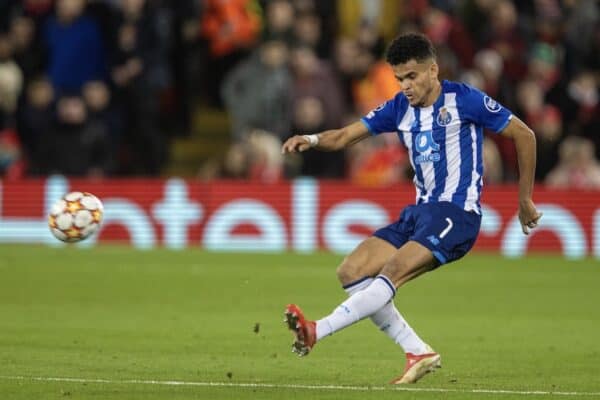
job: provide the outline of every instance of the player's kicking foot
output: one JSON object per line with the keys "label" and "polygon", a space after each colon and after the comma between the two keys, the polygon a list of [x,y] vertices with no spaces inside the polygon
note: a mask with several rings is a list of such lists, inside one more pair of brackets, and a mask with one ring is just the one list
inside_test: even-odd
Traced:
{"label": "player's kicking foot", "polygon": [[285,316],[284,321],[288,327],[295,334],[295,339],[292,345],[292,351],[300,356],[305,356],[310,352],[316,342],[316,323],[313,321],[306,320],[300,308],[294,304],[290,304],[286,306],[284,314]]}
{"label": "player's kicking foot", "polygon": [[406,366],[403,374],[390,382],[392,384],[399,384],[414,383],[416,382],[428,373],[433,371],[437,368],[441,368],[441,356],[432,349],[431,347],[427,346],[427,353],[419,355],[408,353],[406,354],[407,360]]}

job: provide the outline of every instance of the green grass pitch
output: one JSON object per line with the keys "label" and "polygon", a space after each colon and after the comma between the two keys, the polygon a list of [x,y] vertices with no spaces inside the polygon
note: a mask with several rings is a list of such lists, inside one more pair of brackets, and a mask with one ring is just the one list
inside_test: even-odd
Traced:
{"label": "green grass pitch", "polygon": [[291,301],[300,304],[310,318],[322,317],[346,297],[335,280],[335,267],[343,257],[330,254],[215,254],[198,250],[174,251],[136,251],[128,248],[107,246],[90,249],[0,245],[0,399],[421,399],[600,398],[600,262],[590,259],[574,262],[555,256],[541,256],[509,261],[494,255],[474,254],[416,280],[399,290],[395,303],[420,335],[442,354],[443,368],[400,391],[385,384],[404,369],[404,357],[397,346],[365,320],[319,343],[309,356],[301,359],[290,352],[291,336],[282,323],[284,306]]}

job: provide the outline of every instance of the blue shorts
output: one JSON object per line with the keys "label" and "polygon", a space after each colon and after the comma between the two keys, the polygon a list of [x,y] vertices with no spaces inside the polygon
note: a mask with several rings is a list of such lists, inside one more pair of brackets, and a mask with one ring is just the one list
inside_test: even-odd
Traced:
{"label": "blue shorts", "polygon": [[450,202],[436,202],[408,206],[401,213],[398,221],[376,231],[373,235],[386,241],[399,248],[409,241],[416,241],[430,250],[438,261],[440,265],[460,259],[471,249],[475,242],[480,229],[481,221],[481,216],[474,212],[469,212]]}

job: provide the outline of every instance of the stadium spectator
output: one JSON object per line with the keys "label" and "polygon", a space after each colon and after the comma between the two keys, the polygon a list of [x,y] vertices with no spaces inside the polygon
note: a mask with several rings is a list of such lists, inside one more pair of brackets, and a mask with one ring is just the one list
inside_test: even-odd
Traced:
{"label": "stadium spectator", "polygon": [[331,66],[326,62],[317,58],[315,51],[310,47],[304,46],[300,46],[293,49],[291,53],[291,70],[293,74],[293,84],[292,89],[293,97],[292,102],[295,103],[296,99],[303,98],[308,96],[317,98],[321,101],[323,108],[325,121],[325,128],[331,128],[340,124],[347,111],[344,108],[343,96],[339,83]]}
{"label": "stadium spectator", "polygon": [[234,68],[223,83],[222,94],[227,109],[232,119],[232,137],[236,140],[243,139],[244,133],[256,129],[261,129],[272,132],[280,138],[288,137],[290,130],[290,116],[291,100],[290,91],[292,84],[292,78],[288,68],[288,48],[284,41],[272,39],[265,42],[247,59]]}
{"label": "stadium spectator", "polygon": [[[326,109],[321,99],[317,97],[307,96],[295,98],[293,112],[293,127],[291,132],[295,134],[314,134],[326,129],[327,125]],[[325,154],[317,151],[308,151],[301,154],[302,159],[302,163],[300,171],[302,175],[324,178],[341,178],[345,176],[346,169],[345,164],[345,154],[342,152],[337,152]]]}
{"label": "stadium spectator", "polygon": [[489,137],[485,137],[483,144],[483,160],[484,182],[487,184],[494,184],[503,182],[504,169],[502,156],[495,141],[494,141]]}
{"label": "stadium spectator", "polygon": [[357,185],[367,187],[387,187],[399,183],[408,181],[407,175],[410,173],[408,169],[409,163],[406,150],[401,147],[396,138],[378,137],[372,140],[360,142],[348,149],[348,176],[350,181]]}
{"label": "stadium spectator", "polygon": [[293,45],[294,39],[294,33],[293,33],[295,14],[294,8],[291,2],[286,0],[273,0],[275,1],[270,1],[266,4],[265,21],[265,26],[263,30],[263,34],[266,38],[271,37],[276,37],[281,38],[289,45]]}
{"label": "stadium spectator", "polygon": [[[562,133],[561,116],[560,112],[555,106],[545,103],[544,98],[543,89],[536,80],[529,79],[520,83],[517,88],[517,101],[521,118],[533,129],[536,134],[537,142],[537,158],[536,179],[543,180],[556,163],[558,156],[558,147],[562,138]],[[514,170],[509,172],[514,174]]]}
{"label": "stadium spectator", "polygon": [[242,139],[233,143],[227,150],[221,164],[213,161],[199,171],[199,177],[203,179],[225,178],[226,179],[241,179],[264,183],[275,183],[282,179],[284,171],[284,160],[280,150],[281,142],[273,133],[258,129],[254,129],[244,134]]}
{"label": "stadium spectator", "polygon": [[284,159],[281,150],[281,141],[273,133],[257,129],[249,133],[246,140],[249,151],[249,179],[263,183],[273,183],[277,182],[283,177],[284,163]]}
{"label": "stadium spectator", "polygon": [[560,156],[559,163],[546,177],[545,182],[549,187],[557,188],[586,189],[600,189],[600,164],[594,155],[595,150],[593,144],[590,140],[583,138],[574,136],[570,136],[565,139],[560,146],[559,152]]}
{"label": "stadium spectator", "polygon": [[429,37],[436,46],[448,45],[452,52],[456,57],[462,68],[468,68],[472,66],[475,50],[470,36],[461,22],[446,12],[438,8],[429,6],[422,16],[422,31]]}
{"label": "stadium spectator", "polygon": [[82,92],[82,96],[88,110],[90,124],[103,126],[103,129],[107,129],[113,148],[113,153],[117,154],[123,128],[123,122],[121,116],[116,109],[112,100],[110,89],[103,81],[90,81],[84,85]]}
{"label": "stadium spectator", "polygon": [[56,0],[56,13],[48,19],[44,31],[44,39],[47,46],[49,59],[47,70],[52,83],[58,91],[79,91],[85,82],[92,80],[101,80],[107,78],[107,62],[105,49],[99,26],[95,20],[85,14],[85,0]]}
{"label": "stadium spectator", "polygon": [[353,95],[352,90],[352,83],[356,72],[356,65],[355,61],[360,53],[360,48],[356,39],[348,37],[341,37],[337,39],[334,48],[334,68],[338,81],[340,85],[344,101],[344,109],[350,110],[354,109]]}
{"label": "stadium spectator", "polygon": [[208,98],[214,106],[222,106],[222,101],[220,94],[220,89],[224,79],[234,66],[247,57],[257,43],[260,32],[260,11],[255,0],[233,0],[229,1],[213,0],[205,0],[201,22],[201,33],[208,47],[208,54],[207,61],[213,66],[207,69],[205,82]]}
{"label": "stadium spectator", "polygon": [[33,19],[25,16],[18,16],[11,22],[10,35],[14,48],[14,57],[22,71],[25,79],[27,81],[43,73],[46,61],[46,55],[43,47],[38,39],[39,35],[35,23]]}
{"label": "stadium spectator", "polygon": [[167,159],[167,139],[158,127],[159,98],[160,90],[167,85],[166,46],[163,42],[155,10],[143,0],[124,0],[121,14],[117,16],[116,24],[117,40],[112,59],[112,77],[116,87],[116,97],[123,112],[127,117],[124,128],[123,142],[128,159],[126,167],[129,173],[145,175],[157,175]]}
{"label": "stadium spectator", "polygon": [[528,65],[528,78],[536,80],[545,92],[549,91],[553,87],[557,84],[561,77],[561,72],[559,66],[559,51],[558,47],[550,45],[546,43],[536,42],[532,48]]}
{"label": "stadium spectator", "polygon": [[29,83],[17,114],[17,128],[24,152],[26,157],[32,161],[32,165],[35,169],[39,143],[43,135],[47,134],[47,130],[52,124],[54,120],[54,111],[53,107],[54,97],[54,90],[50,82],[44,78],[36,78]]}
{"label": "stadium spectator", "polygon": [[293,28],[294,32],[294,37],[297,44],[310,47],[318,51],[319,45],[322,40],[321,21],[315,13],[307,12],[296,16],[294,20],[294,24]]}
{"label": "stadium spectator", "polygon": [[364,114],[380,105],[395,95],[399,91],[399,86],[390,67],[386,63],[375,58],[369,50],[362,49],[355,60],[355,64],[354,79],[352,83],[353,98],[357,112]]}
{"label": "stadium spectator", "polygon": [[65,95],[57,100],[56,122],[42,135],[38,149],[37,164],[40,174],[61,174],[75,176],[102,177],[111,172],[113,162],[112,158],[113,154],[110,145],[109,134],[106,128],[100,125],[93,125],[89,123],[87,110],[84,102],[79,96]]}
{"label": "stadium spectator", "polygon": [[595,143],[596,147],[597,155],[600,156],[600,135],[597,134],[600,130],[600,100],[599,85],[594,74],[591,70],[582,70],[566,83],[561,83],[555,86],[547,95],[548,101],[561,110],[563,118],[563,123],[566,132],[587,137]]}
{"label": "stadium spectator", "polygon": [[484,81],[483,86],[479,88],[489,94],[508,107],[515,106],[510,84],[503,74],[503,59],[497,51],[490,49],[482,49],[475,54],[473,62],[474,66],[482,75]]}
{"label": "stadium spectator", "polygon": [[499,0],[489,7],[488,11],[489,15],[489,20],[488,31],[483,34],[486,39],[486,47],[496,50],[501,56],[504,63],[503,70],[508,79],[513,83],[525,77],[527,70],[526,57],[527,45],[525,33],[518,24],[518,15],[514,4],[509,0]]}
{"label": "stadium spectator", "polygon": [[9,36],[5,34],[0,34],[0,127],[3,121],[5,126],[9,119],[12,122],[23,84],[23,74],[19,66],[15,61],[13,57],[13,47]]}

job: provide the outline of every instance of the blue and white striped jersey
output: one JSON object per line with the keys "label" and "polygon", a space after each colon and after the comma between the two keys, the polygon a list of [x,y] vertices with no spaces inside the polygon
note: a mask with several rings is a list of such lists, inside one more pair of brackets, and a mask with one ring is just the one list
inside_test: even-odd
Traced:
{"label": "blue and white striped jersey", "polygon": [[487,128],[499,133],[506,127],[512,117],[512,113],[484,93],[468,85],[444,80],[441,84],[442,92],[434,104],[428,107],[411,107],[404,94],[400,93],[365,116],[361,120],[373,135],[388,132],[397,132],[401,141],[408,151],[411,164],[415,172],[416,204],[446,201],[451,202],[468,211],[480,212],[480,197],[482,186],[483,164],[482,160],[483,136],[483,128]]}

